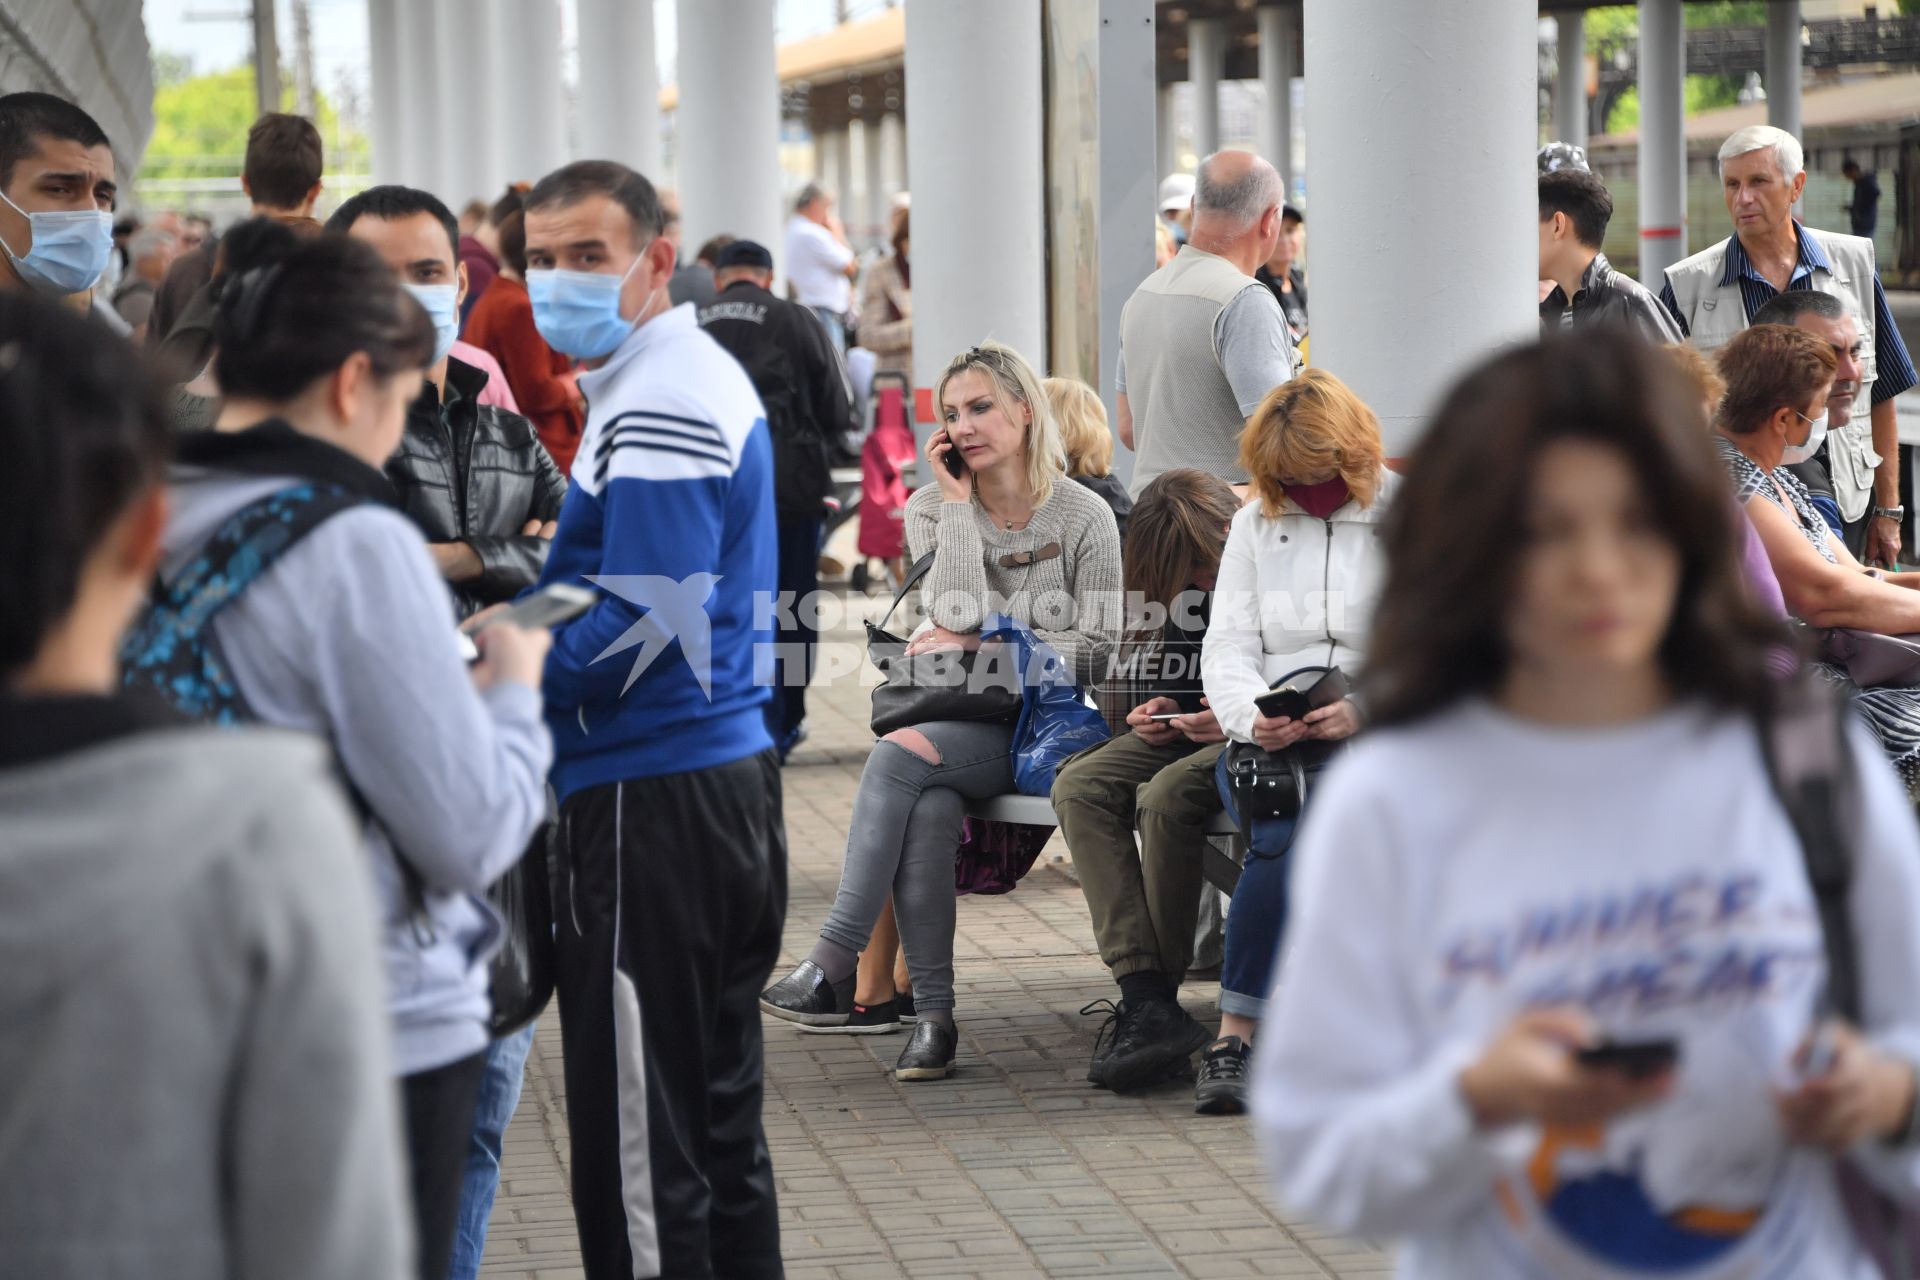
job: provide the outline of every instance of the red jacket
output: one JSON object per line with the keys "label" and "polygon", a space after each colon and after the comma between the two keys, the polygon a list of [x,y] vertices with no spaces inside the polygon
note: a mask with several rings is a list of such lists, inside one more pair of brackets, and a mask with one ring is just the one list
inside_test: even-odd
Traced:
{"label": "red jacket", "polygon": [[563,474],[570,474],[572,460],[578,447],[584,423],[571,359],[551,349],[536,329],[529,295],[523,282],[501,274],[475,305],[465,327],[464,340],[489,352],[500,364],[522,413],[533,422],[543,444]]}

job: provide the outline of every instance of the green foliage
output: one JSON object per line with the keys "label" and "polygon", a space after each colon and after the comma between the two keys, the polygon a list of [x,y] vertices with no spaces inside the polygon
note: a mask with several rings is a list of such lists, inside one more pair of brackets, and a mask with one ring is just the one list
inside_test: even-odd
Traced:
{"label": "green foliage", "polygon": [[[156,56],[155,127],[142,164],[141,178],[238,175],[243,160],[248,129],[256,117],[255,80],[250,66],[196,76],[179,75],[185,60],[165,53]],[[363,134],[341,129],[336,110],[323,94],[315,93],[315,120],[330,157],[343,151],[365,151],[369,145]],[[294,110],[290,75],[285,77],[281,110]]]}
{"label": "green foliage", "polygon": [[[1743,81],[1737,77],[1687,75],[1684,84],[1684,114],[1688,117],[1735,104]],[[1638,85],[1625,89],[1614,104],[1607,120],[1605,132],[1612,133],[1638,129],[1640,115],[1640,99]]]}
{"label": "green foliage", "polygon": [[[1767,6],[1765,0],[1715,0],[1711,3],[1688,3],[1681,7],[1686,28],[1715,28],[1765,25]],[[1586,40],[1589,48],[1604,56],[1610,50],[1637,40],[1637,5],[1617,5],[1589,10],[1586,16]],[[1743,81],[1738,77],[1689,75],[1685,78],[1684,111],[1689,116],[1735,104]],[[1640,116],[1639,87],[1631,86],[1614,102],[1604,132],[1637,130]],[[1920,0],[1902,0],[1919,8]]]}
{"label": "green foliage", "polygon": [[[1765,25],[1767,5],[1764,0],[1716,0],[1712,3],[1689,3],[1682,6],[1683,22],[1687,28],[1708,28]],[[1637,5],[1616,5],[1589,10],[1586,16],[1586,36],[1589,47],[1611,46],[1637,39]],[[1920,7],[1920,0],[1902,0],[1903,6]]]}

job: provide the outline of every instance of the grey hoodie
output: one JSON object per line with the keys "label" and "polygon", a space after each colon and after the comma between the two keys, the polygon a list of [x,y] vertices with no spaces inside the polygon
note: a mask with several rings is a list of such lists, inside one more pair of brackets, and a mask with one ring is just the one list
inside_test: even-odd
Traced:
{"label": "grey hoodie", "polygon": [[[213,628],[238,687],[260,720],[331,741],[345,775],[372,814],[365,837],[380,909],[396,1072],[404,1076],[435,1069],[486,1049],[489,1007],[487,961],[503,937],[500,919],[480,895],[519,859],[546,816],[545,777],[553,756],[538,692],[525,685],[499,684],[477,694],[457,646],[451,601],[417,529],[399,512],[373,502],[331,517],[286,552],[214,618]],[[227,518],[247,504],[333,468],[350,480],[358,467],[383,487],[379,473],[280,424],[233,434],[206,433],[183,442],[172,480],[173,513],[164,540],[162,576],[174,577]],[[396,847],[423,880],[427,920],[415,920],[410,911]],[[195,459],[218,459],[230,465],[192,465]],[[278,457],[288,469],[271,474]]]}
{"label": "grey hoodie", "polygon": [[411,1273],[412,1253],[370,894],[355,832],[316,742],[275,731],[226,732],[190,727],[142,732],[0,770],[0,1277],[42,1280],[394,1279]]}

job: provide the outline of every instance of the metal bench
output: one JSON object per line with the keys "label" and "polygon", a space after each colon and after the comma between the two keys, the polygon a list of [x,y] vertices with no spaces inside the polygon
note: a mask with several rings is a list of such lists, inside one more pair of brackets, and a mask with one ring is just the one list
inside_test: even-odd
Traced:
{"label": "metal bench", "polygon": [[[1207,826],[1208,845],[1202,856],[1202,869],[1204,877],[1222,892],[1231,895],[1239,877],[1244,854],[1237,827],[1223,809]],[[988,820],[1031,825],[1058,826],[1057,819],[1049,799],[1045,797],[1010,794],[967,803],[967,816]]]}

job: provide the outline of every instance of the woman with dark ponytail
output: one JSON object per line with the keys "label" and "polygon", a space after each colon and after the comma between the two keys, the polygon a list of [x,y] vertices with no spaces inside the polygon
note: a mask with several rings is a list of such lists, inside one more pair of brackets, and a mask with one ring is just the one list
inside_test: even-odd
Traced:
{"label": "woman with dark ponytail", "polygon": [[116,653],[161,555],[169,429],[159,395],[124,342],[64,308],[15,291],[0,294],[0,451],[8,458],[8,496],[0,512],[0,778],[0,1118],[0,1229],[6,1273],[62,1280],[135,1273],[158,1280],[365,1277],[393,1280],[410,1272],[374,923],[354,828],[316,741],[281,731],[222,732],[195,726],[156,703],[121,690]]}
{"label": "woman with dark ponytail", "polygon": [[155,606],[130,643],[131,673],[207,719],[267,721],[325,738],[362,822],[381,912],[396,1074],[401,1077],[423,1279],[438,1280],[447,1270],[465,1152],[488,1035],[488,958],[502,937],[501,921],[480,895],[519,858],[545,817],[544,779],[552,755],[538,694],[548,635],[499,625],[483,630],[472,670],[463,662],[441,583],[421,534],[398,510],[381,466],[394,449],[435,347],[433,325],[370,246],[336,235],[303,237],[264,219],[239,226],[222,242],[226,269],[214,316],[214,373],[225,399],[213,430],[183,440]]}

